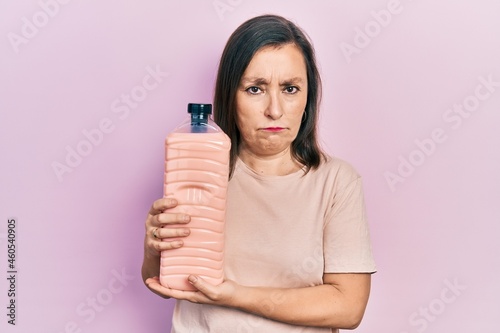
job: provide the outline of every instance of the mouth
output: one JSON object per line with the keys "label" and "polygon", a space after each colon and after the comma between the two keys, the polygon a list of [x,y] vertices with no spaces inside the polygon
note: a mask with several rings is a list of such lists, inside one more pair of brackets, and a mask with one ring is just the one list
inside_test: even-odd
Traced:
{"label": "mouth", "polygon": [[279,132],[285,130],[285,128],[281,127],[266,127],[268,128],[263,128],[262,130],[270,132]]}

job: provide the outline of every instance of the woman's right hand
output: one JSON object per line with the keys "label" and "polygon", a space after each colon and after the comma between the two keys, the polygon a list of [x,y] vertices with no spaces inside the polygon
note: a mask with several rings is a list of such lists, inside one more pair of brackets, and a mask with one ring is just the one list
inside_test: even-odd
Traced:
{"label": "woman's right hand", "polygon": [[178,248],[183,246],[182,238],[188,236],[190,233],[190,229],[186,227],[169,227],[174,224],[187,224],[190,220],[190,216],[183,213],[170,213],[165,211],[177,206],[177,200],[170,198],[163,198],[155,201],[152,206],[148,214],[145,225],[146,232],[145,239],[145,250],[151,257],[159,257],[161,251]]}

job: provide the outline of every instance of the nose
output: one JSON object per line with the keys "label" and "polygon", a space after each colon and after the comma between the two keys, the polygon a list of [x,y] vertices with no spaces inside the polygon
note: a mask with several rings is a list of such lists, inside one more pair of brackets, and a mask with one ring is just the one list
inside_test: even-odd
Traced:
{"label": "nose", "polygon": [[265,112],[265,116],[273,120],[277,120],[281,118],[283,115],[283,109],[280,98],[279,93],[278,91],[277,93],[273,93],[268,95],[268,103]]}

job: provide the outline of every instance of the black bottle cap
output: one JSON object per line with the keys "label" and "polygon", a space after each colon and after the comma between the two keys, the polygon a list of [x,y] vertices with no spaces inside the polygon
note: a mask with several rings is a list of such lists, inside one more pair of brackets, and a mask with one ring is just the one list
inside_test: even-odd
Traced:
{"label": "black bottle cap", "polygon": [[203,104],[189,103],[188,106],[188,113],[193,114],[212,114],[212,105],[210,104]]}

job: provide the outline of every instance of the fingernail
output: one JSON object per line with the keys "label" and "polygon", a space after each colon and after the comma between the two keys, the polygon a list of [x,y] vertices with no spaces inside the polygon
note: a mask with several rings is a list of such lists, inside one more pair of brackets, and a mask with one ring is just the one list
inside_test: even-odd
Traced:
{"label": "fingernail", "polygon": [[174,241],[172,244],[173,247],[177,248],[182,246],[183,244],[183,242],[181,241]]}
{"label": "fingernail", "polygon": [[183,220],[183,221],[188,222],[190,220],[190,216],[188,215],[184,215]]}
{"label": "fingernail", "polygon": [[196,276],[192,276],[192,275],[188,277],[188,281],[193,284],[194,283],[198,282],[197,281],[197,277]]}
{"label": "fingernail", "polygon": [[183,231],[183,235],[186,236],[190,234],[190,229],[184,229]]}

